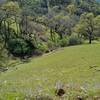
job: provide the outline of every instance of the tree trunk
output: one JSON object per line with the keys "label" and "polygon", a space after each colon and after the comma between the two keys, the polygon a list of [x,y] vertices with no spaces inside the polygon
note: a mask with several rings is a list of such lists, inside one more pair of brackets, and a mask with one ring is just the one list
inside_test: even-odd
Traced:
{"label": "tree trunk", "polygon": [[53,37],[53,29],[51,27],[50,32],[50,33],[52,41],[54,40]]}
{"label": "tree trunk", "polygon": [[89,38],[89,44],[93,43],[92,42],[92,33],[90,33]]}
{"label": "tree trunk", "polygon": [[89,38],[89,44],[93,43],[92,42],[91,38]]}

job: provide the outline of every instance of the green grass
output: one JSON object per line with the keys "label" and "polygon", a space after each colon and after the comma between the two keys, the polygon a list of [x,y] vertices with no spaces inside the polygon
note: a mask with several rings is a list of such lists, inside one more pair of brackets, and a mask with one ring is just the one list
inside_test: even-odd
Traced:
{"label": "green grass", "polygon": [[16,65],[17,69],[15,68],[11,69],[6,72],[1,74],[0,77],[0,93],[2,94],[6,94],[11,92],[26,93],[26,94],[30,92],[28,91],[35,91],[41,89],[46,93],[54,96],[55,84],[59,81],[65,84],[76,86],[82,86],[90,90],[96,90],[100,89],[100,44],[94,44],[90,45],[86,44],[87,45],[75,46],[63,48],[48,54],[46,54],[40,57],[34,58],[28,63],[22,64],[17,66]]}

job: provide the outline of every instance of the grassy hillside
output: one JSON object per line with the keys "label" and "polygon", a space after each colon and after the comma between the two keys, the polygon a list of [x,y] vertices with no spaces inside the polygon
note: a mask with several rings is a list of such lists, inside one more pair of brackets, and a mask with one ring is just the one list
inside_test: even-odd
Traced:
{"label": "grassy hillside", "polygon": [[[7,72],[1,74],[0,77],[0,85],[1,89],[0,92],[2,95],[3,97],[3,94],[16,93],[16,92],[21,93],[29,94],[31,90],[32,91],[36,91],[38,89],[43,90],[43,92],[48,93],[52,95],[54,95],[55,88],[55,84],[60,81],[62,83],[66,84],[70,86],[82,86],[87,89],[92,90],[92,89],[95,90],[100,89],[100,44],[91,44],[93,45],[88,45],[74,46],[60,49],[57,51],[51,52],[53,53],[46,54],[40,57],[32,59],[31,62],[19,65],[12,69],[7,71]],[[6,94],[5,98],[7,96]]]}

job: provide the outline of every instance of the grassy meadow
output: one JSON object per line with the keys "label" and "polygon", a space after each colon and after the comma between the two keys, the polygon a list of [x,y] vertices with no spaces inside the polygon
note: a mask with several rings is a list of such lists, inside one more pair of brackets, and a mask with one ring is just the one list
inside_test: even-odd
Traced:
{"label": "grassy meadow", "polygon": [[[73,46],[60,49],[44,55],[43,56],[31,59],[31,61],[27,63],[21,64],[17,66],[16,65],[13,69],[9,69],[7,72],[3,73],[0,74],[0,96],[4,96],[6,98],[2,100],[17,100],[14,98],[18,96],[20,97],[23,95],[32,95],[41,93],[53,96],[54,98],[55,94],[55,88],[58,83],[58,85],[62,84],[66,85],[66,94],[67,96],[71,96],[75,94],[80,95],[80,94],[84,95],[84,92],[80,92],[81,88],[85,89],[88,94],[91,95],[97,94],[97,96],[100,92],[100,44],[90,44],[92,45],[84,44],[86,45]],[[19,98],[18,100],[24,100],[20,98]],[[72,99],[67,99],[70,100]]]}

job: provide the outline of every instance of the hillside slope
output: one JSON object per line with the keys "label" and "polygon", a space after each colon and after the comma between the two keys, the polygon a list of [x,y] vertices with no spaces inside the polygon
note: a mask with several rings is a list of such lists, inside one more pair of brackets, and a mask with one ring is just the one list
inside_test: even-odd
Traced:
{"label": "hillside slope", "polygon": [[24,91],[24,93],[27,89],[27,91],[31,89],[35,90],[37,87],[41,87],[48,93],[54,94],[53,93],[55,92],[50,92],[54,90],[54,89],[56,82],[60,81],[65,83],[68,84],[76,84],[88,87],[95,88],[100,88],[100,48],[100,44],[91,44],[93,45],[88,45],[74,46],[61,49],[57,51],[51,52],[53,53],[46,54],[42,56],[31,60],[31,62],[23,64],[22,64],[18,66],[12,70],[10,70],[7,72],[1,74],[0,77],[0,81],[1,91],[2,89],[4,94],[5,93],[16,91],[19,92]]}

